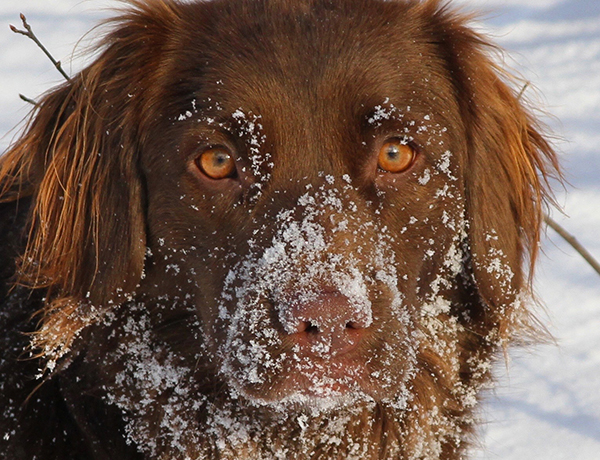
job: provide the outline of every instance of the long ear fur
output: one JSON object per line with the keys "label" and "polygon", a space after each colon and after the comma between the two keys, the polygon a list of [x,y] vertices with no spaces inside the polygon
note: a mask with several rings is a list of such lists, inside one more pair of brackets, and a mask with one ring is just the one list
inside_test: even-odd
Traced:
{"label": "long ear fur", "polygon": [[152,75],[157,73],[159,54],[176,15],[175,10],[161,2],[153,2],[152,7],[136,0],[129,11],[116,21],[116,26],[102,44],[104,50],[97,60],[66,84],[43,97],[33,114],[25,133],[0,160],[0,200],[5,201],[19,200],[27,196],[32,198],[27,246],[20,262],[18,281],[35,289],[46,289],[48,293],[42,322],[34,343],[41,348],[41,354],[55,359],[66,351],[77,333],[96,317],[97,309],[120,303],[134,292],[143,274],[145,250],[144,184],[139,168],[140,134],[141,118],[152,97]]}
{"label": "long ear fur", "polygon": [[519,308],[522,295],[531,296],[531,279],[538,249],[543,209],[550,197],[548,181],[550,177],[561,178],[557,157],[551,146],[541,133],[541,129],[516,92],[506,83],[516,80],[502,70],[490,59],[489,54],[498,51],[464,23],[470,18],[459,17],[440,6],[440,1],[430,1],[427,6],[436,10],[433,16],[433,25],[454,83],[456,93],[465,125],[467,150],[464,165],[464,181],[468,227],[468,235],[473,278],[485,311],[486,330],[497,330],[501,342],[509,338],[516,332],[535,332],[533,319],[526,308]]}

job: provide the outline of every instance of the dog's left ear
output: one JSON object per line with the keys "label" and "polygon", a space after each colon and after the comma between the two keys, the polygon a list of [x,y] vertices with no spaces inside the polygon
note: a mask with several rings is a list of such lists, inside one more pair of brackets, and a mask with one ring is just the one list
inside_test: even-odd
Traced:
{"label": "dog's left ear", "polygon": [[438,2],[429,2],[430,7],[437,9],[430,15],[443,57],[447,64],[465,127],[466,149],[463,165],[468,241],[473,279],[485,311],[486,322],[498,330],[501,338],[508,338],[513,328],[521,329],[528,326],[529,319],[525,309],[518,308],[521,293],[531,294],[530,279],[537,253],[544,206],[549,197],[548,177],[561,178],[557,158],[552,148],[542,134],[538,124],[524,105],[520,93],[523,87],[512,88],[506,83],[512,79],[492,61],[489,55],[497,50],[465,24],[466,20],[440,7]]}
{"label": "dog's left ear", "polygon": [[146,246],[145,234],[146,230],[144,181],[139,166],[139,156],[148,128],[144,127],[157,85],[152,79],[161,63],[160,53],[178,18],[178,13],[163,2],[148,4],[133,1],[131,10],[116,20],[116,27],[105,39],[102,52],[93,63],[62,86],[41,98],[25,133],[0,160],[0,200],[17,202],[25,207],[25,198],[31,202],[28,239],[20,263],[18,281],[33,289],[45,289],[46,301],[36,343],[45,355],[60,355],[82,328],[95,319],[95,311],[121,303],[134,292],[143,275]]}

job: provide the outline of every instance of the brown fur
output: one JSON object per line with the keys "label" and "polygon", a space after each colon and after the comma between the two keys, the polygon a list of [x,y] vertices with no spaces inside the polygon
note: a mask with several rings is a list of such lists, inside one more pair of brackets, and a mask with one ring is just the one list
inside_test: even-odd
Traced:
{"label": "brown fur", "polygon": [[[70,81],[43,97],[22,137],[0,158],[0,223],[2,272],[0,382],[0,452],[6,458],[128,458],[459,459],[467,450],[475,423],[474,404],[497,349],[536,330],[528,304],[548,177],[558,173],[557,159],[534,119],[516,95],[511,79],[490,58],[495,49],[467,26],[468,20],[437,1],[216,0],[202,4],[136,0],[111,26],[97,59]],[[357,269],[366,283],[374,318],[351,357],[306,365],[321,378],[337,367],[358,369],[355,384],[366,396],[317,411],[309,402],[289,403],[306,369],[281,357],[294,355],[294,340],[277,318],[306,288],[331,301],[336,269],[345,274]],[[301,223],[315,224],[327,247],[320,251],[304,250],[263,272],[258,263],[276,239],[292,246],[284,232]],[[406,134],[417,144],[418,156],[410,170],[396,175],[377,171],[372,160],[379,141]],[[239,177],[214,183],[199,176],[192,163],[204,145],[228,145],[238,156]],[[267,364],[245,353],[249,343],[259,343],[267,357]],[[382,281],[374,272],[397,275],[394,282]],[[39,367],[45,372],[41,387],[33,377]],[[258,378],[250,381],[244,373],[254,365]],[[28,344],[36,358],[21,360]],[[402,314],[392,309],[400,291]],[[334,268],[324,275],[310,274],[320,267]],[[226,277],[231,270],[240,276],[232,283]],[[302,204],[306,193],[316,204]],[[303,232],[299,241],[313,243]]]}

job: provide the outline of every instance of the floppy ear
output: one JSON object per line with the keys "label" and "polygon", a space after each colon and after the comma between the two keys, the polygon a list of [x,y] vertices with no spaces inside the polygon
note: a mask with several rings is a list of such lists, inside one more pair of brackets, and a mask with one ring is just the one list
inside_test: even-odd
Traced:
{"label": "floppy ear", "polygon": [[[454,85],[465,127],[467,149],[463,172],[466,204],[468,241],[473,279],[485,311],[486,323],[498,331],[502,340],[508,338],[513,330],[531,327],[528,311],[519,307],[522,294],[531,295],[530,278],[537,254],[543,208],[548,198],[548,176],[560,177],[557,157],[542,134],[532,114],[524,107],[520,95],[506,83],[512,78],[494,64],[488,55],[495,49],[464,24],[466,19],[454,16],[442,7],[434,15],[434,21]],[[437,7],[440,2],[429,2]]]}
{"label": "floppy ear", "polygon": [[149,103],[153,75],[160,60],[158,54],[165,41],[175,13],[158,1],[152,8],[133,3],[136,8],[122,16],[114,30],[103,42],[104,50],[96,61],[63,86],[51,92],[40,101],[24,134],[0,161],[0,198],[5,201],[16,200],[31,196],[31,205],[28,241],[20,262],[19,281],[35,289],[48,289],[47,300],[36,342],[42,349],[42,354],[63,354],[76,334],[95,317],[98,308],[120,303],[134,292],[143,275],[145,248],[144,184],[138,165],[144,109]]}

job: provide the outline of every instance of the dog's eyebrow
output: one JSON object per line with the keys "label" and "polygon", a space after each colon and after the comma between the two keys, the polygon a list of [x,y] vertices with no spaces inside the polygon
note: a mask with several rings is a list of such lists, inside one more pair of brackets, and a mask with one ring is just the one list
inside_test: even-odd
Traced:
{"label": "dog's eyebrow", "polygon": [[254,131],[262,130],[262,116],[251,111],[246,111],[240,108],[232,109],[234,110],[225,109],[220,105],[209,102],[204,104],[194,103],[192,111],[190,106],[180,109],[178,117],[176,117],[177,121],[184,121],[189,120],[198,124],[207,125],[215,129],[220,128],[220,129],[233,134],[249,134]]}

